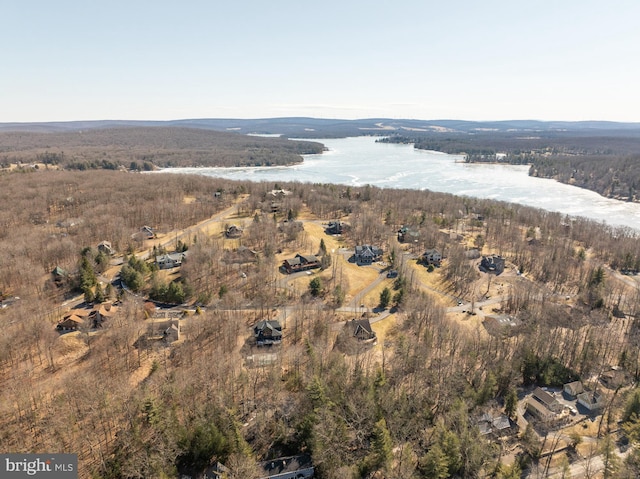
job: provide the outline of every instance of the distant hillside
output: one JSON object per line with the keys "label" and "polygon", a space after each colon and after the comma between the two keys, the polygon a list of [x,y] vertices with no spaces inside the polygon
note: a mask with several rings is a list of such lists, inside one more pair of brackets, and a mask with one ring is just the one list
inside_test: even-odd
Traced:
{"label": "distant hillside", "polygon": [[287,117],[283,118],[249,119],[188,119],[165,121],[147,121],[113,120],[34,123],[0,123],[0,131],[60,132],[118,127],[180,127],[243,133],[253,133],[276,134],[292,137],[321,138],[355,136],[366,134],[385,134],[393,132],[459,133],[497,132],[560,132],[564,131],[590,133],[597,131],[640,131],[640,123],[626,123],[595,121],[576,122],[521,120],[496,121],[486,122],[455,120],[426,120],[375,118],[351,120],[337,119],[322,119],[302,117]]}
{"label": "distant hillside", "polygon": [[0,165],[6,166],[12,163],[45,163],[73,169],[107,168],[114,169],[123,166],[134,169],[151,169],[155,167],[206,166],[264,166],[294,164],[302,161],[301,154],[320,153],[324,146],[316,142],[293,141],[281,138],[267,138],[193,128],[175,127],[122,126],[105,128],[105,122],[98,122],[101,128],[75,129],[69,126],[66,131],[43,132],[29,131],[0,131]]}

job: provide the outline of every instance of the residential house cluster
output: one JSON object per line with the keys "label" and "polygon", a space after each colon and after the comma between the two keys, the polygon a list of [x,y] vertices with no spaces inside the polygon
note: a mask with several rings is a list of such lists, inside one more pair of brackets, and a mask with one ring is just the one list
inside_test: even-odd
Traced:
{"label": "residential house cluster", "polygon": [[542,422],[549,424],[567,418],[566,412],[570,412],[573,415],[580,413],[588,415],[593,415],[601,413],[605,406],[606,402],[606,398],[602,391],[597,389],[593,391],[586,389],[581,381],[574,381],[563,385],[562,394],[562,402],[558,400],[555,395],[538,387],[533,392],[527,401],[526,407],[526,411],[534,417]]}

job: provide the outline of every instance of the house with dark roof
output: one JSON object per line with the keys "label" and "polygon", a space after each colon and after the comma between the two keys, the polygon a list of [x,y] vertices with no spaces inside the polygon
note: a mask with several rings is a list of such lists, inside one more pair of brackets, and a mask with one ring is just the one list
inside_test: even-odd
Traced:
{"label": "house with dark roof", "polygon": [[376,338],[376,333],[372,329],[369,319],[352,319],[348,324],[351,329],[352,336],[360,341],[375,342]]}
{"label": "house with dark roof", "polygon": [[52,270],[51,274],[53,280],[56,285],[60,285],[69,277],[68,272],[59,266],[57,266]]}
{"label": "house with dark roof", "polygon": [[547,422],[552,421],[555,417],[555,413],[547,408],[545,405],[530,397],[526,402],[526,407],[525,405],[526,412],[533,416],[535,418],[542,421]]}
{"label": "house with dark roof", "polygon": [[204,472],[203,479],[224,479],[229,471],[228,468],[221,463],[217,462],[212,466],[210,467]]}
{"label": "house with dark roof", "polygon": [[225,236],[230,239],[238,238],[242,236],[243,230],[237,226],[236,225],[232,225],[227,228],[225,232]]}
{"label": "house with dark roof", "polygon": [[537,387],[532,394],[532,398],[544,406],[551,411],[555,413],[559,413],[562,409],[562,405],[550,394],[539,387]]}
{"label": "house with dark roof", "polygon": [[293,258],[287,259],[283,261],[283,267],[286,272],[290,274],[297,272],[304,271],[315,268],[319,268],[321,264],[320,260],[316,256],[311,254],[307,255],[298,254]]}
{"label": "house with dark roof", "polygon": [[254,327],[254,337],[258,346],[268,346],[280,344],[282,340],[282,328],[278,320],[260,320]]}
{"label": "house with dark roof", "polygon": [[314,474],[314,468],[310,454],[303,454],[296,456],[283,457],[260,463],[264,475],[259,479],[304,479],[313,478]]}
{"label": "house with dark roof", "polygon": [[421,262],[425,265],[429,265],[440,266],[442,258],[442,254],[436,249],[427,249],[421,257]]}
{"label": "house with dark roof", "polygon": [[140,230],[140,235],[145,239],[152,239],[156,238],[156,234],[155,233],[151,227],[144,225]]}
{"label": "house with dark roof", "polygon": [[498,275],[504,271],[505,267],[505,259],[498,255],[493,255],[489,256],[483,256],[480,264],[479,269],[483,272]]}
{"label": "house with dark roof", "polygon": [[240,264],[256,262],[258,258],[258,253],[244,246],[241,246],[233,251],[225,250],[223,256],[222,261],[228,264]]}
{"label": "house with dark roof", "polygon": [[355,247],[355,262],[359,265],[368,265],[373,263],[373,262],[381,260],[383,254],[383,250],[375,246],[364,244],[366,245],[359,245]]}
{"label": "house with dark roof", "polygon": [[601,374],[599,379],[603,386],[609,389],[616,389],[621,386],[630,382],[628,377],[626,373],[621,369],[617,367],[612,367],[610,370],[606,371]]}
{"label": "house with dark roof", "polygon": [[333,235],[337,235],[342,234],[343,228],[343,223],[339,221],[332,221],[330,222],[329,222],[327,227],[325,230],[326,234]]}
{"label": "house with dark roof", "polygon": [[510,434],[516,431],[517,428],[506,415],[502,414],[496,415],[495,416],[489,413],[485,413],[478,419],[478,426],[482,435],[487,435],[502,436]]}

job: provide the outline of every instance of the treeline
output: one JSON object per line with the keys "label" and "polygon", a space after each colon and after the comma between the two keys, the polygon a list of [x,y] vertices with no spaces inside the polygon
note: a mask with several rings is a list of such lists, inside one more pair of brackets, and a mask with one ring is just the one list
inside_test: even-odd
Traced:
{"label": "treeline", "polygon": [[555,179],[559,181],[588,189],[597,192],[603,196],[628,201],[638,201],[638,191],[640,187],[640,154],[622,157],[614,156],[602,156],[598,155],[573,157],[567,156],[553,156],[541,158],[534,158],[531,163],[529,175]]}
{"label": "treeline", "polygon": [[589,189],[607,197],[630,201],[638,201],[637,193],[640,182],[640,138],[633,130],[613,135],[604,136],[600,133],[558,132],[531,132],[530,136],[524,132],[510,134],[481,132],[472,135],[466,134],[423,134],[414,136],[394,135],[378,141],[394,143],[412,143],[416,148],[465,155],[465,162],[500,162],[512,164],[531,164],[529,175],[555,179],[561,182]]}
{"label": "treeline", "polygon": [[294,164],[302,161],[301,155],[322,152],[322,144],[305,141],[292,141],[282,138],[267,138],[207,130],[172,127],[122,127],[105,129],[93,129],[85,131],[44,133],[28,132],[0,132],[0,166],[7,167],[11,164],[42,164],[59,168],[85,170],[90,169],[112,169],[125,168],[133,170],[150,170],[158,167],[233,166],[265,166]]}

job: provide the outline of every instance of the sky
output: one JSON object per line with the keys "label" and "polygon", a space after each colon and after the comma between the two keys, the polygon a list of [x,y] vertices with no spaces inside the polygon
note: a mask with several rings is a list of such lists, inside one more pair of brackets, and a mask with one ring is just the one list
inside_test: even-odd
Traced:
{"label": "sky", "polygon": [[640,122],[640,2],[636,0],[441,1],[425,0],[328,0],[309,2],[302,0],[198,0],[170,1],[5,0],[0,7],[0,122],[30,122],[84,120],[163,120],[197,118],[260,118],[294,116],[349,119],[376,118],[491,120],[526,119],[549,120],[602,120]]}

